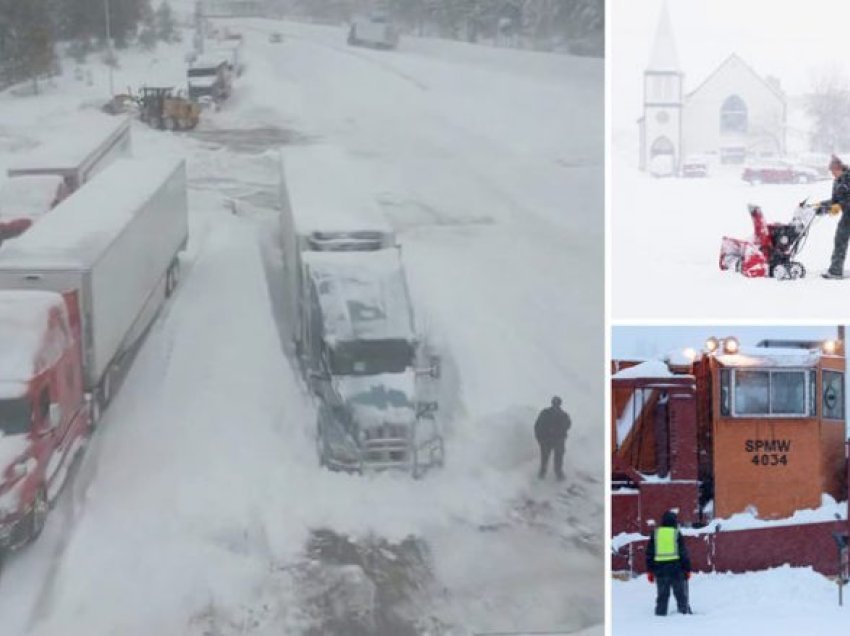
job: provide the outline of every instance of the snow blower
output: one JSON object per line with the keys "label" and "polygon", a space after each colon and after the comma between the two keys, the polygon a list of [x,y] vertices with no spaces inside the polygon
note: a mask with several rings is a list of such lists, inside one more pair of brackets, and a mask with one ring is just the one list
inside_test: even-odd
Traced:
{"label": "snow blower", "polygon": [[792,280],[805,277],[806,270],[803,264],[795,259],[803,248],[817,213],[818,204],[809,204],[804,200],[797,207],[790,223],[767,223],[760,207],[756,205],[748,205],[754,228],[754,237],[748,241],[723,236],[719,260],[720,269],[736,271],[749,278],[770,277],[780,280]]}

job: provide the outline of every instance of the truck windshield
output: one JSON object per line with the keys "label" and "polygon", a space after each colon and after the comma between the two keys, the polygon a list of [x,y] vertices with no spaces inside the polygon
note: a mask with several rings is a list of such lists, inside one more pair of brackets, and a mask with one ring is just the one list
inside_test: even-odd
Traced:
{"label": "truck windshield", "polygon": [[188,77],[206,77],[213,76],[217,75],[217,67],[210,67],[208,68],[194,68],[188,70]]}
{"label": "truck windshield", "polygon": [[0,432],[4,435],[16,435],[28,433],[31,427],[31,412],[29,403],[26,397],[22,397],[11,399],[0,399]]}
{"label": "truck windshield", "polygon": [[331,349],[330,356],[331,371],[333,375],[374,375],[382,373],[398,373],[402,372],[413,364],[414,351],[412,344],[404,340],[377,340],[369,341],[341,342]]}

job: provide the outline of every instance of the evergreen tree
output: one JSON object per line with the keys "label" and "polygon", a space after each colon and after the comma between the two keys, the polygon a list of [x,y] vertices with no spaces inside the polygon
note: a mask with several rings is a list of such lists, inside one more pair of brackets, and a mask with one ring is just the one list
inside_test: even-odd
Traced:
{"label": "evergreen tree", "polygon": [[156,11],[155,18],[155,26],[157,38],[167,43],[176,42],[180,41],[180,36],[177,23],[170,6],[167,0],[163,0]]}
{"label": "evergreen tree", "polygon": [[4,84],[32,78],[34,90],[38,91],[38,78],[52,71],[56,59],[47,0],[29,0],[25,3],[14,0],[0,0],[0,53],[2,80]]}
{"label": "evergreen tree", "polygon": [[138,34],[138,43],[146,50],[150,50],[155,49],[158,36],[156,17],[149,4],[143,11]]}

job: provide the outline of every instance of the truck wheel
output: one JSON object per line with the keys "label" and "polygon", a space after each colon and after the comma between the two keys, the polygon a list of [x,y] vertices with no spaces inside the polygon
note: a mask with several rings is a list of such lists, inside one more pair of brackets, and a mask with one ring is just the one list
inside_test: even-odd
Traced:
{"label": "truck wheel", "polygon": [[33,541],[38,538],[44,527],[49,507],[46,494],[44,487],[39,489],[31,512],[31,520],[29,540]]}

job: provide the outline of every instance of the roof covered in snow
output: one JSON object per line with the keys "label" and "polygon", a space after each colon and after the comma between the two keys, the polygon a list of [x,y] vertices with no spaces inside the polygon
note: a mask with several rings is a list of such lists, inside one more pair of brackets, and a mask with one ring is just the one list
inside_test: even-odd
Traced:
{"label": "roof covered in snow", "polygon": [[325,334],[328,339],[345,341],[362,340],[397,339],[410,340],[415,337],[413,314],[399,250],[392,248],[369,252],[309,252],[304,254],[304,261],[316,286],[323,315]]}
{"label": "roof covered in snow", "polygon": [[370,231],[392,235],[392,230],[374,199],[362,186],[365,180],[358,172],[354,164],[340,148],[330,145],[291,146],[281,153],[283,184],[287,193],[297,233],[305,236],[315,232],[341,232]]}
{"label": "roof covered in snow", "polygon": [[51,206],[56,199],[64,179],[60,175],[46,174],[44,175],[24,175],[8,178],[0,186],[0,219],[23,218],[35,218],[50,210]]}
{"label": "roof covered in snow", "polygon": [[66,310],[62,296],[58,293],[26,290],[27,291],[0,291],[0,383],[10,383],[27,381],[40,370],[52,363],[61,352],[61,348],[52,351],[44,348],[49,317],[51,310],[57,310],[65,314]]}
{"label": "roof covered in snow", "polygon": [[164,160],[118,159],[36,223],[19,237],[0,246],[0,269],[38,266],[42,268],[86,268],[95,262],[107,247],[123,230],[134,215],[182,164],[182,160]]}
{"label": "roof covered in snow", "polygon": [[654,359],[646,361],[632,367],[627,368],[617,372],[612,377],[618,379],[651,378],[680,377],[672,373],[666,363],[661,360]]}
{"label": "roof covered in snow", "polygon": [[715,356],[718,363],[725,367],[812,367],[818,364],[822,354],[820,350],[807,350],[796,348],[741,347],[740,352],[734,355],[724,354]]}
{"label": "roof covered in snow", "polygon": [[10,176],[18,171],[30,171],[34,170],[58,172],[75,170],[81,166],[101,149],[101,144],[107,140],[121,136],[125,131],[129,131],[130,123],[128,117],[112,116],[95,112],[81,111],[72,118],[64,119],[45,127],[42,131],[45,142],[27,153],[16,157],[7,165]]}

